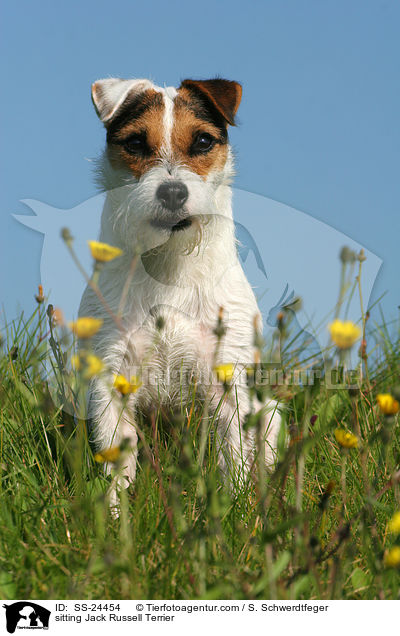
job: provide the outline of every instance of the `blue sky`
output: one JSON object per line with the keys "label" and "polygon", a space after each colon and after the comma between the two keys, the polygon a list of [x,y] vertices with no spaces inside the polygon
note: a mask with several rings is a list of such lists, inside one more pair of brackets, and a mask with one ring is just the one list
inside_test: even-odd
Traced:
{"label": "blue sky", "polygon": [[[90,83],[106,76],[148,77],[160,84],[177,85],[184,77],[206,78],[218,75],[242,82],[244,90],[238,125],[230,134],[237,156],[237,187],[281,202],[306,213],[344,233],[381,258],[383,263],[374,287],[373,300],[388,290],[382,305],[386,315],[394,317],[400,303],[399,196],[400,134],[399,43],[400,5],[396,2],[373,0],[317,0],[209,1],[130,2],[126,0],[56,3],[45,0],[2,3],[0,61],[3,86],[1,108],[1,179],[0,232],[1,300],[11,318],[21,306],[29,312],[40,276],[41,235],[19,224],[11,215],[31,213],[20,199],[36,199],[58,208],[71,208],[96,194],[90,159],[99,154],[105,137],[90,100]],[[283,258],[287,258],[284,235],[280,237]]]}

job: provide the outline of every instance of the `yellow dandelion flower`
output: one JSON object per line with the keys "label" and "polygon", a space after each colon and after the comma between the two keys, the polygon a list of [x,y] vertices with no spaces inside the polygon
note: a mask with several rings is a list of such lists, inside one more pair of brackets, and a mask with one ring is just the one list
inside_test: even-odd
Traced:
{"label": "yellow dandelion flower", "polygon": [[78,338],[85,339],[89,338],[96,334],[102,325],[104,320],[91,317],[82,317],[74,321],[69,323],[69,327]]}
{"label": "yellow dandelion flower", "polygon": [[124,251],[119,248],[100,242],[92,240],[88,242],[92,257],[97,261],[102,262],[108,262],[121,255]]}
{"label": "yellow dandelion flower", "polygon": [[376,399],[379,406],[382,412],[386,415],[393,415],[397,413],[400,408],[399,402],[389,393],[383,394],[378,394]]}
{"label": "yellow dandelion flower", "polygon": [[89,379],[100,373],[104,369],[104,364],[102,360],[95,355],[88,353],[85,359],[86,367],[84,373],[85,378]]}
{"label": "yellow dandelion flower", "polygon": [[328,327],[332,341],[340,349],[350,349],[361,336],[361,328],[351,321],[343,321],[335,319]]}
{"label": "yellow dandelion flower", "polygon": [[225,383],[229,383],[232,379],[234,374],[234,366],[231,362],[227,364],[218,365],[214,367],[214,371],[217,377],[218,381]]}
{"label": "yellow dandelion flower", "polygon": [[395,513],[391,519],[388,524],[388,531],[394,534],[400,534],[400,510]]}
{"label": "yellow dandelion flower", "polygon": [[95,461],[100,463],[109,462],[115,463],[120,457],[121,453],[120,447],[114,446],[103,450],[95,454],[94,457]]}
{"label": "yellow dandelion flower", "polygon": [[400,567],[400,546],[394,546],[385,553],[384,558],[384,563],[385,567],[390,568],[396,568]]}
{"label": "yellow dandelion flower", "polygon": [[114,379],[114,387],[123,395],[127,395],[136,392],[142,385],[141,381],[135,376],[131,377],[130,382],[122,375],[116,375]]}
{"label": "yellow dandelion flower", "polygon": [[358,438],[353,434],[349,432],[344,429],[337,428],[334,432],[335,438],[339,445],[345,448],[356,448],[358,445]]}
{"label": "yellow dandelion flower", "polygon": [[81,361],[80,356],[75,354],[71,356],[71,365],[73,369],[77,371],[81,369]]}

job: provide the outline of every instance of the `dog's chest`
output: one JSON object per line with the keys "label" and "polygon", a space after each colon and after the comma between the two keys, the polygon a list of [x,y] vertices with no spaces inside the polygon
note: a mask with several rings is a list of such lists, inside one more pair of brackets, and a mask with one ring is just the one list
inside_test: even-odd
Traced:
{"label": "dog's chest", "polygon": [[215,335],[212,326],[195,320],[179,312],[168,310],[157,316],[152,317],[139,329],[133,332],[130,339],[130,349],[128,358],[133,364],[132,370],[140,374],[143,384],[141,395],[141,400],[146,404],[156,399],[172,404],[182,397],[182,392],[190,389],[194,382],[201,385],[206,384],[212,370],[212,365],[217,344]]}

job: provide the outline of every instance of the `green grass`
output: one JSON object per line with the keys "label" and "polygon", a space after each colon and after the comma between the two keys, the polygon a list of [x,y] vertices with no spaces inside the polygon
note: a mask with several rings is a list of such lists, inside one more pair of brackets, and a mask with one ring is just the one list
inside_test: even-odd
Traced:
{"label": "green grass", "polygon": [[[122,493],[120,519],[111,518],[106,495],[108,484],[88,445],[82,421],[76,428],[73,419],[52,401],[43,374],[43,363],[48,358],[46,317],[42,304],[27,322],[23,316],[9,327],[0,361],[0,598],[22,598],[157,599],[236,598],[323,599],[391,599],[400,597],[400,570],[385,567],[384,554],[400,540],[386,530],[388,521],[400,505],[400,416],[386,417],[377,408],[375,394],[390,391],[396,393],[400,378],[399,334],[389,337],[386,325],[376,328],[368,338],[368,349],[374,351],[374,364],[359,390],[291,387],[277,392],[284,409],[284,425],[288,443],[281,441],[277,466],[266,478],[256,470],[254,479],[232,491],[225,486],[219,474],[211,435],[204,459],[200,461],[199,444],[202,415],[197,411],[161,418],[158,412],[151,421],[142,422],[138,475],[133,489]],[[347,450],[339,447],[333,432],[338,426],[347,428],[359,437],[358,448]],[[60,385],[62,360],[51,356]],[[70,398],[61,392],[59,402]]]}

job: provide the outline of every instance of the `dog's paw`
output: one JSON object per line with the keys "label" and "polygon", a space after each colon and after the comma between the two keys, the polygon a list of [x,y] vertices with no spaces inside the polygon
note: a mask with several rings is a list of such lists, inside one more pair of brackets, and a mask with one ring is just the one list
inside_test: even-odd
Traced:
{"label": "dog's paw", "polygon": [[108,494],[108,502],[109,506],[110,514],[113,519],[119,519],[120,515],[120,501],[117,490],[114,486],[109,489]]}

